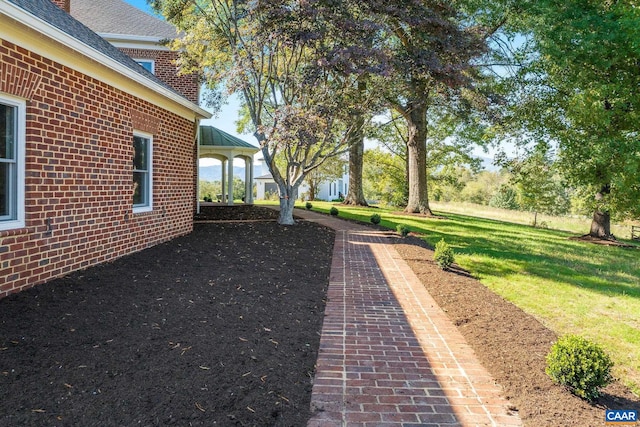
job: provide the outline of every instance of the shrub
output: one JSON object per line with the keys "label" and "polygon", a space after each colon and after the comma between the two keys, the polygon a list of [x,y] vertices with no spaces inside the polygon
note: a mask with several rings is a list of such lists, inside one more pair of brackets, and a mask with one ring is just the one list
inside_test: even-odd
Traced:
{"label": "shrub", "polygon": [[434,259],[439,267],[444,270],[449,269],[454,262],[454,253],[451,247],[442,239],[436,243],[434,254]]}
{"label": "shrub", "polygon": [[331,207],[329,213],[330,211],[330,215],[334,216],[338,216],[339,212],[339,210],[335,207]]}
{"label": "shrub", "polygon": [[312,203],[307,201],[305,205],[305,207],[307,210],[311,210],[313,206]]}
{"label": "shrub", "polygon": [[574,394],[589,401],[596,399],[599,395],[600,388],[604,387],[612,381],[610,371],[613,364],[609,357],[600,346],[581,337],[574,335],[566,335],[554,343],[546,359],[547,363],[546,373],[550,376],[553,381],[568,388]]}
{"label": "shrub", "polygon": [[397,232],[403,237],[406,237],[409,233],[410,231],[408,227],[404,224],[398,224],[396,228]]}
{"label": "shrub", "polygon": [[377,225],[378,224],[381,222],[381,216],[378,214],[374,214],[376,213],[372,214],[370,218],[370,222]]}

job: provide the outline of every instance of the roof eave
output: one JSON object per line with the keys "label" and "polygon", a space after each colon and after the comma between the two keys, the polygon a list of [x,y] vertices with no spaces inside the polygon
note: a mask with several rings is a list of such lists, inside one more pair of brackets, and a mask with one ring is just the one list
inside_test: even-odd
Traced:
{"label": "roof eave", "polygon": [[164,43],[167,40],[171,40],[178,37],[176,34],[174,37],[138,36],[126,34],[102,33],[97,33],[103,38],[108,41],[113,45],[119,48],[144,49],[151,50],[171,51]]}
{"label": "roof eave", "polygon": [[121,63],[113,59],[92,47],[82,42],[49,23],[35,16],[16,5],[10,2],[4,2],[4,7],[0,9],[0,13],[53,40],[69,48],[90,59],[100,63],[125,77],[138,83],[152,90],[158,94],[180,105],[193,111],[197,118],[210,118],[212,114],[180,95],[132,70]]}

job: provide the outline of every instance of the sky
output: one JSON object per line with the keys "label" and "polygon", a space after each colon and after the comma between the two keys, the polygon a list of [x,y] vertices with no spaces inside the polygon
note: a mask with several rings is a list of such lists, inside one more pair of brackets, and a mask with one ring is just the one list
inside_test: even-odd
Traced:
{"label": "sky", "polygon": [[[237,133],[235,123],[237,119],[237,115],[240,105],[239,100],[235,97],[231,97],[226,105],[224,105],[219,113],[211,119],[203,120],[200,124],[213,126],[239,138],[253,145],[257,146],[257,142],[253,136],[248,134],[241,134]],[[123,0],[128,3],[148,13],[153,14],[153,12],[146,0]],[[474,154],[479,157],[493,157],[493,153],[483,153],[481,149],[475,149]],[[207,107],[203,105],[202,107],[208,110]]]}

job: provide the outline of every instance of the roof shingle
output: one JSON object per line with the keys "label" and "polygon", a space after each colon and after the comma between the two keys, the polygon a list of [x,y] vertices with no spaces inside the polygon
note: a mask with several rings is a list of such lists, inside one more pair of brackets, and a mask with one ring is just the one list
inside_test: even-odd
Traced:
{"label": "roof shingle", "polygon": [[158,84],[183,97],[171,87],[146,70],[135,61],[110,43],[57,6],[49,0],[7,0],[39,19],[55,27],[84,44],[106,56],[116,61],[142,76],[153,81]]}
{"label": "roof shingle", "polygon": [[102,34],[111,34],[153,37],[160,39],[171,39],[177,36],[176,29],[172,25],[137,8],[121,0],[71,0],[71,15],[97,33]]}

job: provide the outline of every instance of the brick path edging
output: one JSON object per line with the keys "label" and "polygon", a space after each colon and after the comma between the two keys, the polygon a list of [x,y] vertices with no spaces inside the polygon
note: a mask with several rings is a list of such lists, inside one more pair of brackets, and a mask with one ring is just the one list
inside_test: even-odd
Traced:
{"label": "brick path edging", "polygon": [[503,396],[501,388],[479,362],[472,349],[388,240],[389,234],[316,213],[296,210],[296,215],[335,229],[336,234],[325,315],[311,401],[312,416],[307,427],[458,426],[522,426],[522,421]]}

